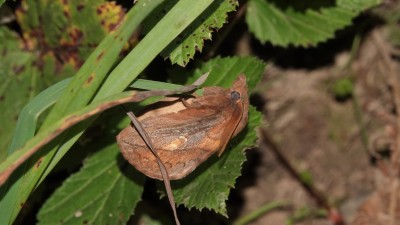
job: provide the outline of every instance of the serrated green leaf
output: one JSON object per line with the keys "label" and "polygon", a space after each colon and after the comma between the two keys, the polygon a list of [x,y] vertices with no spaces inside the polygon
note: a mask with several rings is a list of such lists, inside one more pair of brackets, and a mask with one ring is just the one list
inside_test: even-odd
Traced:
{"label": "serrated green leaf", "polygon": [[286,47],[291,44],[295,46],[313,46],[328,39],[333,37],[336,31],[345,27],[351,24],[353,19],[365,10],[377,5],[382,1],[378,0],[343,0],[303,1],[294,1],[256,0],[249,0],[246,15],[246,21],[250,30],[261,43],[269,42],[275,45]]}
{"label": "serrated green leaf", "polygon": [[[221,28],[223,24],[227,22],[227,14],[230,12],[235,10],[238,5],[238,0],[217,0],[212,3],[188,28],[184,30],[182,34],[175,39],[172,43],[165,48],[161,54],[162,56],[171,60],[172,64],[176,64],[184,66],[194,57],[196,51],[202,51],[204,44],[204,40],[211,40],[212,32]],[[173,1],[167,4],[170,5]]]}
{"label": "serrated green leaf", "polygon": [[[248,88],[250,92],[254,89],[256,85],[260,80],[263,72],[265,68],[265,63],[257,58],[253,57],[217,57],[209,61],[201,64],[191,73],[185,72],[187,74],[191,75],[185,83],[191,83],[193,82],[204,73],[210,72],[209,77],[202,86],[216,86],[229,87],[239,74],[245,74],[247,79]],[[173,78],[178,79],[179,74]]]}
{"label": "serrated green leaf", "polygon": [[[241,175],[241,166],[246,159],[244,150],[255,145],[256,135],[255,129],[260,123],[261,114],[252,107],[250,107],[249,114],[249,122],[247,128],[243,131],[229,143],[228,147],[220,158],[213,156],[200,166],[192,173],[182,180],[172,182],[176,204],[182,204],[189,208],[201,209],[206,208],[226,216],[226,206],[225,202],[229,196],[230,188],[233,188],[236,180]],[[206,72],[210,72],[209,76],[204,85],[207,86],[216,86],[229,87],[236,78],[242,73],[246,75],[249,89],[249,93],[261,79],[265,67],[264,63],[256,58],[250,57],[229,57],[227,58],[216,58],[200,65],[195,71],[185,73],[193,76],[186,82],[191,82],[201,74]]]}
{"label": "serrated green leaf", "polygon": [[255,128],[261,124],[261,113],[257,112],[254,107],[250,107],[249,114],[249,120],[247,128],[236,137],[230,141],[229,146],[225,151],[220,158],[215,155],[208,160],[187,177],[181,180],[173,182],[173,191],[177,204],[182,204],[189,208],[193,207],[200,210],[204,208],[212,210],[227,217],[226,202],[230,193],[230,189],[234,187],[236,179],[241,175],[241,168],[246,159],[244,150],[254,146],[257,138]]}
{"label": "serrated green leaf", "polygon": [[102,141],[99,143],[100,150],[87,159],[81,170],[67,179],[61,187],[56,190],[39,211],[38,218],[40,225],[66,224],[125,224],[133,212],[131,211],[141,199],[145,177],[137,172],[123,160],[116,144],[114,143],[102,149],[106,142]]}

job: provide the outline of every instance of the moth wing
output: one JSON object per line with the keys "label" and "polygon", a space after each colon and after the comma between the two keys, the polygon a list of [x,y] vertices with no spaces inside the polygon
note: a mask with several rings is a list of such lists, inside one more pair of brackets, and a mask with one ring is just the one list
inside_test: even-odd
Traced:
{"label": "moth wing", "polygon": [[[184,113],[173,113],[167,114],[157,117],[150,117],[143,120],[141,124],[148,134],[159,156],[167,168],[171,180],[183,178],[194,170],[200,164],[212,155],[217,149],[219,145],[218,140],[211,139],[207,134],[218,124],[221,124],[220,111],[212,109],[192,109],[188,108]],[[117,137],[123,156],[137,169],[151,178],[162,179],[156,160],[140,136],[134,128],[130,126],[122,131]]]}
{"label": "moth wing", "polygon": [[[162,149],[168,151],[182,151],[195,148],[204,148],[205,151],[211,151],[213,147],[210,144],[206,145],[201,145],[208,136],[209,131],[214,129],[218,124],[222,123],[219,111],[214,109],[198,109],[200,108],[193,109],[189,108],[178,113],[167,114],[157,118],[147,119],[142,122],[143,127],[145,128],[151,138],[158,140],[154,144],[157,149]],[[146,129],[148,127],[152,129]]]}
{"label": "moth wing", "polygon": [[232,112],[230,119],[224,124],[223,128],[214,132],[218,137],[220,141],[218,149],[218,157],[222,154],[226,147],[230,139],[231,139],[235,132],[240,122],[243,115],[243,112],[240,108],[236,107],[235,108]]}

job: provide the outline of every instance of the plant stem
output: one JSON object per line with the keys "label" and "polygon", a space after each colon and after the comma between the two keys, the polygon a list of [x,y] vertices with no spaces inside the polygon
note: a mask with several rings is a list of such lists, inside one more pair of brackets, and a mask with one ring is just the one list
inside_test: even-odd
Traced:
{"label": "plant stem", "polygon": [[265,204],[253,211],[241,217],[232,224],[235,225],[243,225],[247,224],[265,214],[275,209],[284,207],[289,205],[289,204],[284,202],[274,201],[275,202],[270,202]]}

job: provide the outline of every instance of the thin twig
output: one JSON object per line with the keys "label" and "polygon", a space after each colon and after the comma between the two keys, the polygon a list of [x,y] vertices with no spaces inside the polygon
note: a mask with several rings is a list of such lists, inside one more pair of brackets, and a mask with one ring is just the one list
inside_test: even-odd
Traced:
{"label": "thin twig", "polygon": [[334,207],[330,205],[320,192],[313,186],[311,184],[304,181],[299,174],[289,162],[286,158],[282,153],[282,152],[278,146],[274,141],[266,130],[263,127],[261,130],[261,134],[263,138],[263,142],[268,145],[278,160],[290,174],[294,178],[299,182],[304,189],[316,202],[320,207],[325,208],[328,212],[328,219],[335,225],[345,225],[343,218],[339,211]]}
{"label": "thin twig", "polygon": [[152,153],[155,157],[157,161],[164,183],[169,201],[170,204],[173,211],[174,216],[176,224],[176,225],[180,225],[180,223],[177,214],[175,202],[173,194],[167,169],[158,155],[155,149],[149,136],[133,113],[134,112],[129,111],[127,114],[131,120],[134,126],[134,127],[140,135]]}

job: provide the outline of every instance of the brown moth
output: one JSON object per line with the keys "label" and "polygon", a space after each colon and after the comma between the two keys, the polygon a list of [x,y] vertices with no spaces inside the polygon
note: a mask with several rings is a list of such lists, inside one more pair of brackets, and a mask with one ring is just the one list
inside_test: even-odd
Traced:
{"label": "brown moth", "polygon": [[[180,179],[191,173],[195,168],[216,152],[220,155],[224,150],[229,140],[236,135],[246,126],[248,118],[248,97],[246,79],[244,75],[240,75],[233,84],[231,88],[226,89],[219,87],[204,87],[203,95],[187,99],[178,98],[168,98],[153,105],[151,110],[138,117],[141,124],[144,129],[148,134],[160,158],[165,165],[169,175],[169,179],[173,180]],[[130,125],[118,134],[117,139],[120,149],[125,159],[137,169],[149,177],[162,180],[160,169],[154,156],[135,128]]]}

